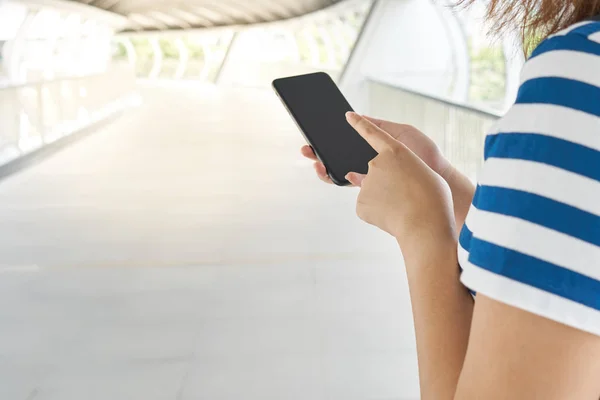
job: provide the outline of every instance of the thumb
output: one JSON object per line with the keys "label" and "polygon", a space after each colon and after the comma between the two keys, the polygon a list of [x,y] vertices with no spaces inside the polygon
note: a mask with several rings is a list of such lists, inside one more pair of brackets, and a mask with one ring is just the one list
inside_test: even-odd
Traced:
{"label": "thumb", "polygon": [[347,174],[345,178],[353,185],[359,187],[361,187],[363,181],[366,177],[366,175],[361,174],[352,172]]}

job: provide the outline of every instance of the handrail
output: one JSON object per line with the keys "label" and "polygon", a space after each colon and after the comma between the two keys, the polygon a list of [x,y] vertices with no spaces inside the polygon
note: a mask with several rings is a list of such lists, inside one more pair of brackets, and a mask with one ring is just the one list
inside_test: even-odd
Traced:
{"label": "handrail", "polygon": [[21,88],[26,87],[42,85],[49,84],[56,82],[60,82],[81,80],[100,76],[106,73],[96,73],[94,74],[90,74],[74,76],[57,77],[52,79],[44,79],[31,81],[15,82],[8,82],[5,84],[0,82],[0,90]]}
{"label": "handrail", "polygon": [[422,91],[382,79],[373,77],[367,77],[367,80],[374,83],[386,86],[393,89],[397,89],[430,100],[452,107],[466,111],[488,118],[499,119],[504,115],[500,112],[460,102],[434,94]]}
{"label": "handrail", "polygon": [[[26,165],[32,155],[49,154],[47,149],[56,148],[62,143],[72,143],[66,138],[80,136],[76,134],[139,102],[139,98],[134,94],[135,82],[133,73],[129,69],[111,68],[104,73],[51,79],[13,85],[0,88],[0,179],[9,171],[13,171],[15,165]],[[23,92],[23,88],[31,89]]]}
{"label": "handrail", "polygon": [[367,97],[369,104],[369,112],[378,117],[393,121],[399,121],[414,126],[429,136],[439,147],[443,153],[452,164],[471,179],[476,180],[484,160],[482,151],[485,143],[485,133],[490,131],[500,116],[498,112],[492,112],[468,105],[460,104],[445,98],[398,85],[391,82],[378,79],[367,79]]}

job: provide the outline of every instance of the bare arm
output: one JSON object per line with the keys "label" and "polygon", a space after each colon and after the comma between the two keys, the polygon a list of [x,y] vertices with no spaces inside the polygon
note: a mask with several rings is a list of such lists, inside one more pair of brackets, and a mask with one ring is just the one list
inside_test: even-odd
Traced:
{"label": "bare arm", "polygon": [[[411,149],[406,143],[407,139],[398,132],[394,136],[372,121],[350,113],[348,117],[349,122],[366,141],[378,152],[378,156],[370,162],[367,177],[354,173],[348,174],[347,179],[361,188],[357,201],[357,214],[361,219],[386,231],[396,238],[404,256],[412,303],[416,335],[422,400],[451,400],[454,396],[467,349],[473,310],[473,300],[469,292],[460,282],[457,255],[457,233],[452,198],[465,199],[470,196],[466,193],[454,194],[441,172],[449,169],[432,162],[431,154],[413,143]],[[457,174],[453,178],[461,191],[467,181]],[[418,136],[421,132],[413,131],[408,137]],[[460,219],[464,221],[465,209],[460,212]],[[462,206],[469,208],[470,199]],[[437,147],[427,147],[436,151]]]}
{"label": "bare arm", "polygon": [[[377,226],[396,237],[404,255],[413,308],[423,400],[534,399],[551,399],[596,400],[600,391],[600,337],[499,302],[479,293],[475,305],[468,291],[459,281],[457,264],[455,216],[448,182],[443,181],[440,174],[424,162],[422,157],[411,151],[404,144],[359,116],[349,113],[349,123],[380,153],[370,164],[367,177],[352,173],[347,178],[361,188],[357,203],[357,213],[364,221]],[[556,317],[558,305],[548,298],[550,307],[540,309]],[[507,257],[503,261],[520,262],[519,267],[535,269],[537,264],[524,265],[518,257]],[[593,325],[583,318],[562,317],[592,329]],[[567,279],[564,286],[577,284]],[[477,259],[484,264],[490,260]]]}
{"label": "bare arm", "polygon": [[598,400],[600,393],[600,338],[596,336],[504,304],[478,294],[468,350],[455,399],[460,400],[486,399],[491,400],[509,399],[520,400],[542,399],[547,400]]}
{"label": "bare arm", "polygon": [[458,272],[453,276],[449,272],[454,262],[450,246],[438,246],[434,252],[405,252],[416,332],[422,400],[454,400],[529,400],[533,399],[556,400],[598,400],[600,392],[600,338],[596,336],[504,304],[479,294],[475,306],[470,295],[458,280]]}
{"label": "bare arm", "polygon": [[475,193],[475,186],[468,178],[453,166],[449,165],[448,169],[441,175],[446,181],[450,187],[452,193],[456,226],[459,233],[463,226]]}
{"label": "bare arm", "polygon": [[476,304],[459,280],[452,244],[431,243],[432,252],[422,251],[428,245],[421,237],[421,243],[413,247],[415,251],[404,252],[412,302],[416,333],[422,400],[482,400],[529,400],[533,399],[556,400],[598,400],[600,393],[600,338],[596,336],[507,305],[478,294]]}
{"label": "bare arm", "polygon": [[453,399],[466,353],[474,304],[472,296],[459,280],[459,272],[456,253],[456,240],[451,240],[446,243],[433,242],[428,244],[426,238],[415,238],[421,242],[404,248],[412,248],[416,251],[405,250],[404,254],[412,304],[417,343],[419,370],[422,400],[438,400]]}
{"label": "bare arm", "polygon": [[[422,400],[441,400],[453,398],[466,353],[474,304],[472,297],[466,288],[460,283],[457,256],[457,234],[463,225],[475,191],[474,185],[445,159],[433,141],[414,127],[368,118],[372,124],[405,146],[435,173],[445,181],[450,190],[454,209],[449,206],[448,211],[453,213],[454,218],[449,214],[450,219],[432,223],[432,230],[444,230],[444,226],[451,226],[446,236],[442,240],[417,234],[411,244],[404,243],[403,249],[411,295],[417,342]],[[417,169],[425,166],[416,164],[401,166],[396,172],[411,173],[407,176],[401,173],[389,178],[401,188],[412,188],[410,194],[426,186],[427,176],[425,172],[422,180],[415,175]],[[318,161],[310,147],[306,145],[302,150],[303,155],[315,161],[316,172],[323,181],[330,183],[325,166]],[[386,211],[386,207],[378,204],[370,208],[384,215],[396,213]],[[353,174],[351,181],[357,186],[361,186],[366,177]],[[437,199],[440,193],[432,193],[419,198],[420,204],[425,199]],[[390,205],[396,212],[400,203],[405,209],[409,202],[402,200]],[[437,203],[426,208],[429,215],[432,210],[442,208]],[[362,135],[374,127],[363,123]],[[362,186],[361,193],[373,191]],[[384,184],[369,185],[383,189]],[[370,169],[371,180],[376,178],[377,173],[372,174]],[[393,166],[382,169],[393,171]],[[365,200],[359,198],[359,205]],[[414,185],[409,184],[414,179]]]}

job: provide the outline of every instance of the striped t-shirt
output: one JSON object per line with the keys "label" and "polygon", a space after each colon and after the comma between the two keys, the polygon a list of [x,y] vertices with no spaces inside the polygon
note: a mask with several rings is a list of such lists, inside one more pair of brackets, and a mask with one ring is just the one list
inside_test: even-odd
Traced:
{"label": "striped t-shirt", "polygon": [[600,21],[588,21],[575,25],[543,41],[525,64],[516,103],[486,137],[485,160],[472,206],[460,236],[458,255],[463,270],[461,280],[469,289],[504,303],[600,336]]}

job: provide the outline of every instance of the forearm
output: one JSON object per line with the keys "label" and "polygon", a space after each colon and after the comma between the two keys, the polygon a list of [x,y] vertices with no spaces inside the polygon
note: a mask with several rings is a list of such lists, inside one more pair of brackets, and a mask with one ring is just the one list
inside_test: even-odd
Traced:
{"label": "forearm", "polygon": [[[473,310],[474,302],[469,292],[459,281],[459,271],[456,254],[456,240],[450,240],[446,243],[419,237],[421,243],[417,243],[408,250],[403,252],[409,282],[417,344],[421,390],[421,399],[426,400],[438,400],[453,399],[466,353]],[[427,246],[427,242],[433,243]]]}
{"label": "forearm", "polygon": [[462,228],[471,205],[475,191],[475,185],[463,174],[453,166],[450,166],[444,175],[444,178],[450,187],[452,193],[456,226],[459,232]]}

